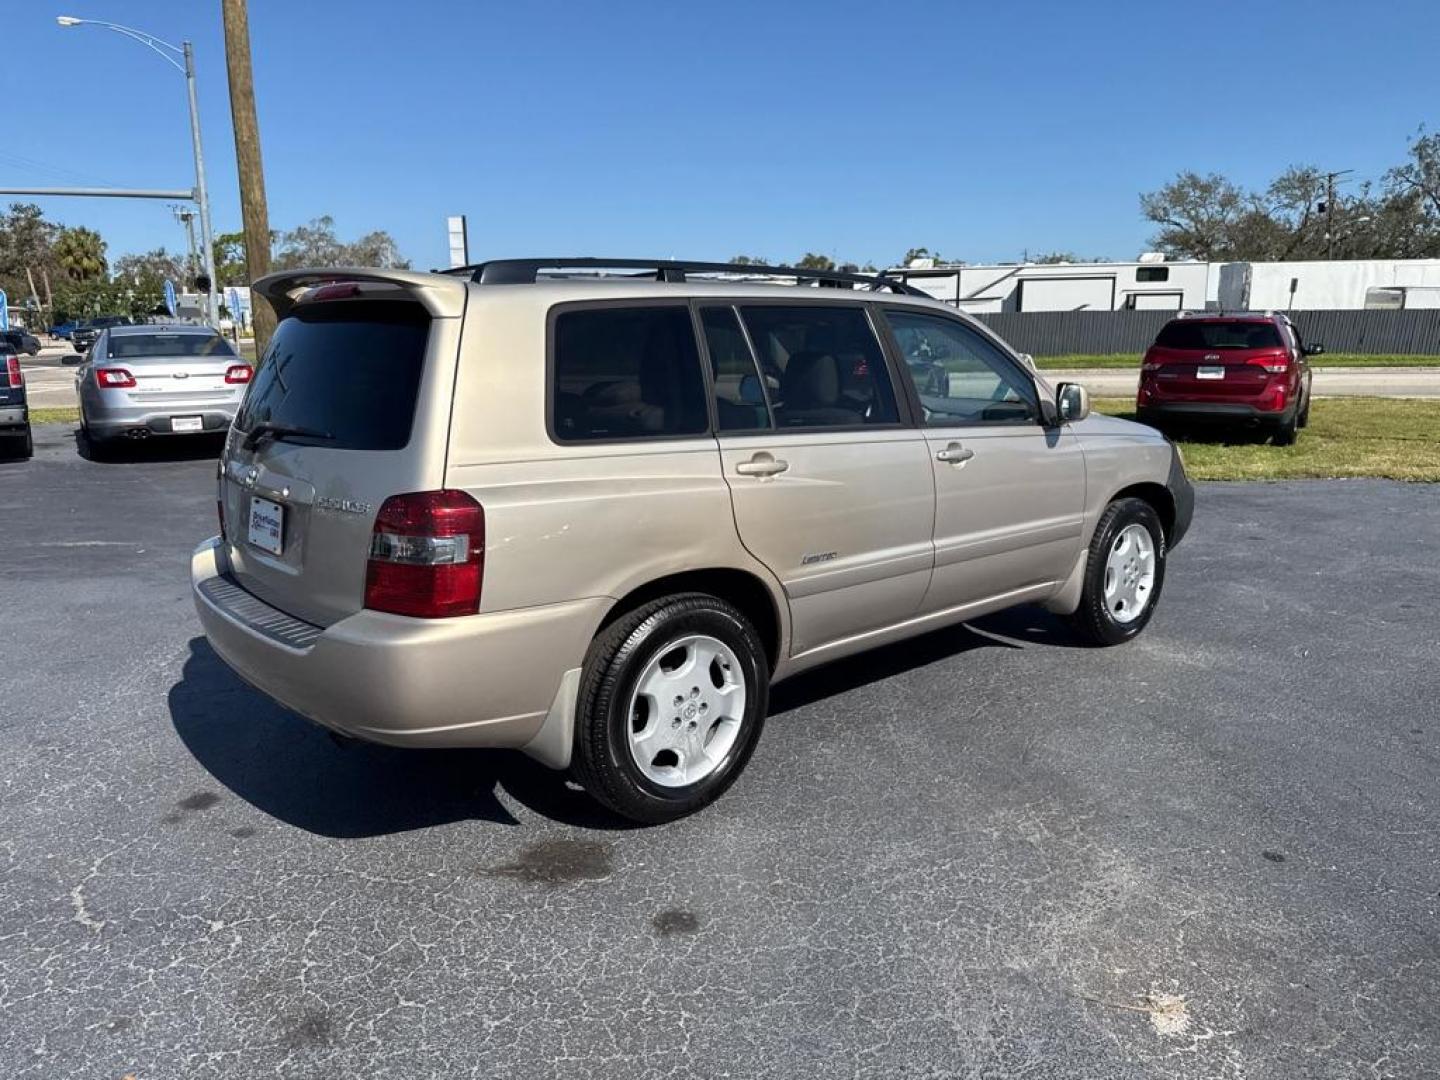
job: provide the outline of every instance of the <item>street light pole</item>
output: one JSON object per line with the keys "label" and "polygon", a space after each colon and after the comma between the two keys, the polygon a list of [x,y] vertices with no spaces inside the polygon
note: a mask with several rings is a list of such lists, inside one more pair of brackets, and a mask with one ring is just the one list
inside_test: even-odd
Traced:
{"label": "street light pole", "polygon": [[[210,210],[202,147],[192,45],[187,40],[179,47],[147,33],[127,26],[103,21],[82,19],[70,16],[58,16],[56,21],[62,27],[93,25],[114,31],[135,40],[149,48],[186,77],[196,179],[191,197],[199,206],[203,247],[202,261],[210,286],[206,294],[207,321],[214,327],[219,323]],[[182,66],[171,53],[183,57]]]}
{"label": "street light pole", "polygon": [[196,192],[200,215],[203,263],[208,283],[206,294],[208,320],[211,326],[219,328],[218,298],[210,208],[204,164],[192,46],[189,41],[183,41],[183,46],[196,174]]}

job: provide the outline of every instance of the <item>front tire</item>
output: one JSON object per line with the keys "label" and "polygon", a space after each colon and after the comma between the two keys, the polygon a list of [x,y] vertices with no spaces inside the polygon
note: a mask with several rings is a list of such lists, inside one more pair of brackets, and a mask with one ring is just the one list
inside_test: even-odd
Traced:
{"label": "front tire", "polygon": [[663,823],[693,813],[718,797],[740,775],[759,737],[768,706],[769,669],[764,644],[740,610],[710,594],[688,593],[658,599],[622,616],[598,635],[588,653],[579,690],[572,773],[594,798],[620,815],[644,823]]}
{"label": "front tire", "polygon": [[1089,547],[1081,601],[1070,621],[1076,632],[1089,643],[1102,646],[1118,645],[1138,636],[1150,620],[1162,590],[1167,554],[1164,530],[1155,509],[1142,499],[1132,497],[1114,501],[1102,514]]}

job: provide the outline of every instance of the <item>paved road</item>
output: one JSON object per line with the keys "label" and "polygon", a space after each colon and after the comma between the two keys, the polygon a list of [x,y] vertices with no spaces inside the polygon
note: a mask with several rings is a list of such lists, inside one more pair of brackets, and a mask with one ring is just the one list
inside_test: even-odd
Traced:
{"label": "paved road", "polygon": [[777,688],[774,713],[748,774],[709,812],[663,829],[630,830],[518,755],[346,749],[240,684],[199,638],[184,579],[189,546],[213,527],[213,462],[168,459],[154,442],[135,463],[80,461],[65,430],[48,426],[33,463],[0,465],[0,591],[5,608],[4,697],[0,718],[0,1062],[8,1080],[23,1077],[650,1077],[1411,1078],[1432,1074],[1440,1054],[1440,641],[1440,493],[1433,487],[1355,481],[1201,486],[1195,529],[1175,556],[1158,617],[1143,639],[1117,651],[1074,648],[1053,620],[1033,610],[931,635]]}
{"label": "paved road", "polygon": [[[1440,398],[1440,366],[1421,368],[1318,368],[1314,370],[1312,392],[1318,397],[1409,397]],[[1061,382],[1081,382],[1096,396],[1127,397],[1136,394],[1139,371],[1132,369],[1055,369],[1043,371],[1044,376],[1053,384]]]}

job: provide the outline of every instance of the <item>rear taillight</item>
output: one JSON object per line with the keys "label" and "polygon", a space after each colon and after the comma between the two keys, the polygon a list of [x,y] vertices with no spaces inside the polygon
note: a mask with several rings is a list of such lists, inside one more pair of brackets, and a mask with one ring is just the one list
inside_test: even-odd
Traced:
{"label": "rear taillight", "polygon": [[367,570],[364,607],[374,610],[421,618],[439,618],[473,614],[478,611],[484,567],[485,520],[482,506],[464,491],[446,490],[396,495],[384,501],[374,524]]}
{"label": "rear taillight", "polygon": [[18,355],[11,355],[6,357],[6,369],[9,388],[15,389],[23,386],[23,375]]}
{"label": "rear taillight", "polygon": [[224,461],[217,462],[217,515],[219,526],[219,536],[222,543],[226,542],[226,533],[224,513]]}
{"label": "rear taillight", "polygon": [[1268,355],[1262,355],[1249,358],[1245,361],[1248,365],[1259,367],[1271,374],[1282,374],[1289,371],[1289,358],[1282,353],[1272,352]]}
{"label": "rear taillight", "polygon": [[132,388],[136,386],[136,382],[131,372],[122,368],[97,368],[96,373],[97,384],[103,388]]}
{"label": "rear taillight", "polygon": [[249,365],[241,364],[228,367],[225,374],[224,381],[228,384],[244,384],[250,382],[252,375],[252,370]]}

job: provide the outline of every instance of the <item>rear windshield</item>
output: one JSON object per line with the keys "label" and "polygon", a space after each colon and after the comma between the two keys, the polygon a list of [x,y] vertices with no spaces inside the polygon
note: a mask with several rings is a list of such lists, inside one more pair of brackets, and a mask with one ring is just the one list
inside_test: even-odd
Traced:
{"label": "rear windshield", "polygon": [[384,451],[402,449],[409,441],[429,325],[428,313],[414,302],[342,302],[302,306],[281,322],[259,364],[234,426],[248,432],[257,423],[271,423],[302,428],[332,436],[323,440],[292,436],[289,441],[343,449]]}
{"label": "rear windshield", "polygon": [[231,357],[236,356],[228,343],[220,335],[188,332],[121,335],[112,334],[109,341],[108,358],[187,357]]}
{"label": "rear windshield", "polygon": [[1154,344],[1163,348],[1206,350],[1276,348],[1283,345],[1274,323],[1261,322],[1178,320],[1167,324],[1160,332]]}

